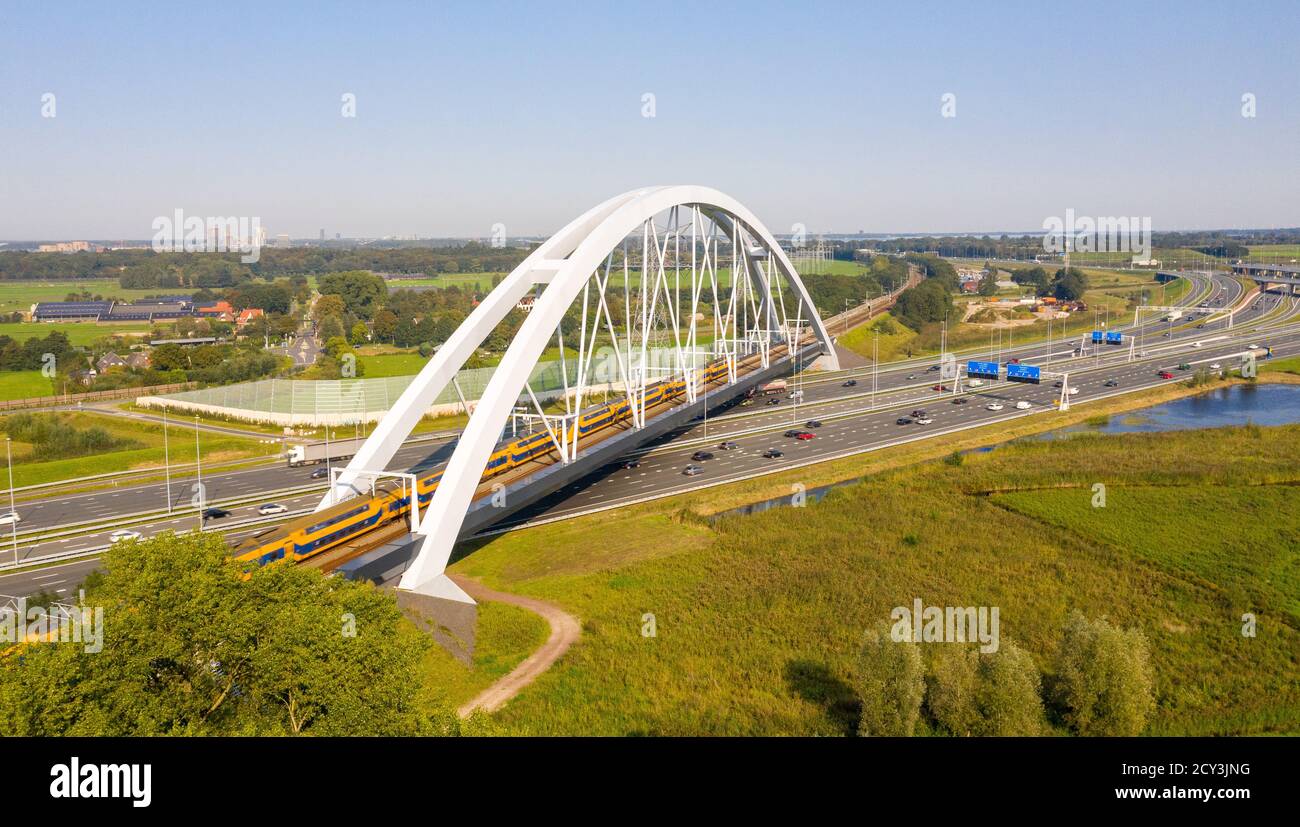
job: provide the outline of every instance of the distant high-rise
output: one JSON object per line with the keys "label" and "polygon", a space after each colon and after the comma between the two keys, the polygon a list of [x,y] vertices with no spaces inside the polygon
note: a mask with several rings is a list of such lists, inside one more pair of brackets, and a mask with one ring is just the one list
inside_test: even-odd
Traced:
{"label": "distant high-rise", "polygon": [[322,227],[319,232],[319,240],[323,242],[325,239],[325,231]]}
{"label": "distant high-rise", "polygon": [[341,238],[341,233],[337,232],[335,234],[335,240],[340,240]]}

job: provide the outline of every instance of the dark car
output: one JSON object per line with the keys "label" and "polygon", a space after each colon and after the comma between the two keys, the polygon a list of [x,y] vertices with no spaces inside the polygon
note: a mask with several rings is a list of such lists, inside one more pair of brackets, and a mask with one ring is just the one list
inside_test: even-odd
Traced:
{"label": "dark car", "polygon": [[784,456],[783,451],[775,448],[770,448],[764,452],[762,456],[766,458],[780,458]]}
{"label": "dark car", "polygon": [[957,397],[952,400],[952,404],[966,404],[970,401],[969,398],[963,396],[961,397]]}
{"label": "dark car", "polygon": [[797,437],[802,431],[795,429],[790,429],[783,433],[786,438],[790,438]]}
{"label": "dark car", "polygon": [[733,441],[723,441],[718,447],[722,450],[733,450],[739,447],[737,443]]}
{"label": "dark car", "polygon": [[636,458],[632,458],[634,459],[629,459],[623,462],[622,468],[627,469],[633,469],[638,468],[640,464],[640,460]]}
{"label": "dark car", "polygon": [[771,406],[780,404],[780,399],[774,397],[767,400],[766,405]]}
{"label": "dark car", "polygon": [[310,475],[310,479],[319,479],[326,478],[329,474],[329,470],[324,467],[320,467],[313,470]]}
{"label": "dark car", "polygon": [[821,421],[813,419],[806,422],[806,427],[813,428],[818,428],[822,427]]}
{"label": "dark car", "polygon": [[912,423],[912,419],[908,417],[901,417],[896,420],[896,424],[901,425],[906,425]]}
{"label": "dark car", "polygon": [[691,455],[691,459],[697,462],[700,462],[714,459],[714,454],[706,451],[698,451]]}
{"label": "dark car", "polygon": [[843,383],[841,387],[854,387],[859,383],[854,379],[850,379]]}
{"label": "dark car", "polygon": [[932,365],[926,369],[931,372],[940,370],[940,366],[936,365]]}
{"label": "dark car", "polygon": [[220,519],[230,516],[230,511],[217,507],[208,507],[202,513],[203,519]]}
{"label": "dark car", "polygon": [[1117,379],[1111,378],[1104,383],[1105,387],[1116,387],[1120,384]]}

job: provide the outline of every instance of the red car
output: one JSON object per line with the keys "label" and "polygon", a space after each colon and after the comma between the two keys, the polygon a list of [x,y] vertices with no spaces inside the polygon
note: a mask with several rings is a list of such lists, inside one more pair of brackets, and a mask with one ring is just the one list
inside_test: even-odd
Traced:
{"label": "red car", "polygon": [[815,439],[815,434],[808,432],[800,432],[796,437],[796,439],[805,441]]}
{"label": "red car", "polygon": [[1168,371],[1160,371],[1158,375],[1162,379],[1170,379],[1174,378],[1173,374]]}
{"label": "red car", "polygon": [[944,392],[949,389],[941,384],[935,384],[931,389],[937,392]]}

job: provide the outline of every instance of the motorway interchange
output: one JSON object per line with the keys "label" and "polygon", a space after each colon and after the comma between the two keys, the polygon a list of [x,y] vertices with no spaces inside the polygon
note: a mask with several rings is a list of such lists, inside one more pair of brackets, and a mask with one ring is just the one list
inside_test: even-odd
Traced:
{"label": "motorway interchange", "polygon": [[[1051,410],[1061,392],[1050,375],[1041,385],[992,382],[957,393],[935,391],[939,376],[930,357],[882,365],[873,377],[871,368],[802,376],[796,383],[804,395],[769,406],[761,395],[745,406],[732,404],[553,493],[509,519],[503,526],[565,518],[711,485],[716,485]],[[1252,345],[1269,346],[1279,358],[1300,352],[1300,299],[1267,292],[1244,306],[1228,331],[1226,317],[1144,321],[1139,331],[1144,353],[1129,361],[1129,347],[1100,347],[1075,356],[1078,339],[1052,343],[1051,370],[1069,372],[1069,386],[1079,388],[1072,405],[1187,379],[1177,365],[1236,367],[1236,356]],[[107,545],[109,532],[125,528],[143,535],[198,526],[198,509],[191,504],[194,479],[177,475],[171,481],[173,512],[166,514],[166,485],[153,482],[43,498],[18,504],[22,515],[16,551],[20,565],[53,564],[0,576],[0,594],[21,595],[44,591],[66,596],[97,564],[95,553]],[[314,508],[322,493],[325,480],[311,478],[311,469],[278,465],[204,474],[207,504],[230,512],[225,518],[208,521],[207,530],[226,530],[233,538]],[[1193,275],[1183,305],[1236,306],[1244,292],[1240,283],[1226,276]],[[390,466],[420,471],[443,463],[455,444],[443,439],[406,443]],[[1000,358],[1047,366],[1048,346],[1041,342],[1002,350]],[[270,502],[286,506],[284,514],[258,514],[258,508]],[[897,424],[922,408],[932,422]],[[958,354],[959,358],[988,359],[997,356],[986,350]],[[10,544],[0,545],[0,564],[13,565]],[[782,436],[790,430],[812,432],[810,440]],[[710,460],[691,459],[698,450],[713,454]],[[699,466],[697,474],[683,474],[688,465]]]}

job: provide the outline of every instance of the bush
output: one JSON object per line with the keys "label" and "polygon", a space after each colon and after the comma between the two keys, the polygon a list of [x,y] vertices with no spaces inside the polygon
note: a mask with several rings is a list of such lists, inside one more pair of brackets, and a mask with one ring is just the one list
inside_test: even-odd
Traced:
{"label": "bush", "polygon": [[934,655],[928,680],[926,703],[931,716],[937,724],[953,736],[973,735],[979,722],[979,712],[975,702],[979,678],[978,654],[975,648],[943,645]]}
{"label": "bush", "polygon": [[1132,736],[1141,732],[1154,705],[1152,671],[1146,637],[1137,629],[1124,630],[1113,626],[1103,619],[1089,621],[1076,609],[1067,621],[1056,668],[1056,699],[1066,723],[1081,735]]}
{"label": "bush", "polygon": [[982,654],[972,647],[944,645],[932,660],[927,689],[926,705],[934,722],[950,734],[958,736],[1029,736],[1042,734],[1045,717],[1040,692],[1040,677],[1036,666],[1028,653],[1011,643],[1005,641],[997,652]]}
{"label": "bush", "polygon": [[997,652],[979,655],[979,680],[976,691],[976,703],[980,714],[975,734],[983,736],[1030,736],[1042,734],[1045,718],[1040,692],[1040,675],[1031,655],[1009,642],[1004,641]]}
{"label": "bush", "polygon": [[860,736],[910,736],[915,728],[924,694],[924,667],[918,646],[911,641],[894,642],[885,629],[868,634],[860,653],[858,668],[858,692],[862,702],[862,711],[858,731]]}

